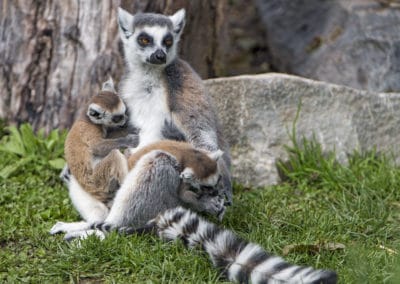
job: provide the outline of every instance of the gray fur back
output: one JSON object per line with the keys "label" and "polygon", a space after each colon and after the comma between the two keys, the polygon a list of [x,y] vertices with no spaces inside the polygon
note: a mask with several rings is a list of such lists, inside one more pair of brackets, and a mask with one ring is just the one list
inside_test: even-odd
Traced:
{"label": "gray fur back", "polygon": [[140,227],[145,225],[150,220],[156,217],[161,212],[179,205],[178,190],[181,181],[179,174],[179,165],[176,159],[172,156],[163,152],[159,152],[152,160],[148,162],[148,168],[142,174],[136,182],[136,186],[132,193],[130,200],[130,205],[127,206],[127,212],[125,212],[124,225],[128,225],[134,227]]}

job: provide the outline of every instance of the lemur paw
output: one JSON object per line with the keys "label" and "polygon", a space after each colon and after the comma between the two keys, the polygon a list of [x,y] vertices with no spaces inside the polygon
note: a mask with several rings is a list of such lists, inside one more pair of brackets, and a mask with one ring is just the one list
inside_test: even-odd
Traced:
{"label": "lemur paw", "polygon": [[232,192],[227,190],[225,190],[224,193],[225,201],[224,205],[227,206],[231,206],[233,202]]}
{"label": "lemur paw", "polygon": [[127,147],[137,147],[137,146],[139,142],[139,135],[135,134],[128,134],[126,137]]}
{"label": "lemur paw", "polygon": [[97,230],[91,230],[86,230],[70,232],[66,234],[65,233],[64,240],[70,242],[76,239],[80,240],[84,240],[88,238],[89,236],[94,235],[100,239],[101,240],[103,240],[105,238],[105,234],[101,231]]}
{"label": "lemur paw", "polygon": [[68,228],[67,223],[58,221],[50,230],[49,233],[52,235],[62,233],[64,233],[68,231]]}
{"label": "lemur paw", "polygon": [[133,154],[136,152],[137,148],[126,148],[124,151],[124,155],[127,159],[128,158]]}
{"label": "lemur paw", "polygon": [[203,196],[202,198],[204,201],[204,211],[207,213],[209,213],[216,216],[221,220],[225,211],[225,207],[224,203],[225,203],[224,199],[218,196]]}

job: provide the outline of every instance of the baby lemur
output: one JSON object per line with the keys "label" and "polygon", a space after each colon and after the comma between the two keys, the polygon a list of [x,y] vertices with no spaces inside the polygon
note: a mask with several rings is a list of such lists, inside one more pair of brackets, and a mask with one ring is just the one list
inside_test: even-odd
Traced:
{"label": "baby lemur", "polygon": [[[225,209],[222,205],[223,200],[217,198],[218,190],[216,187],[221,177],[217,162],[224,152],[220,150],[210,153],[203,150],[196,149],[187,142],[181,142],[170,140],[161,140],[161,141],[153,143],[140,149],[130,156],[128,160],[128,167],[130,171],[140,164],[141,159],[148,154],[154,151],[161,151],[170,155],[176,160],[179,166],[178,171],[182,180],[178,190],[179,199],[187,205],[198,212],[203,212],[203,211],[221,216]],[[217,204],[214,203],[216,199]]]}
{"label": "baby lemur", "polygon": [[[106,204],[112,200],[116,191],[129,171],[126,157],[119,150],[120,148],[135,147],[138,143],[138,139],[137,135],[131,134],[127,135],[126,126],[127,122],[126,107],[123,101],[116,93],[112,79],[111,79],[104,83],[101,91],[92,97],[87,105],[83,110],[78,118],[74,123],[67,136],[65,144],[65,158],[70,171],[73,176],[82,188],[94,198]],[[115,136],[122,136],[118,138],[109,138],[110,131]],[[73,202],[76,198],[72,198]]]}

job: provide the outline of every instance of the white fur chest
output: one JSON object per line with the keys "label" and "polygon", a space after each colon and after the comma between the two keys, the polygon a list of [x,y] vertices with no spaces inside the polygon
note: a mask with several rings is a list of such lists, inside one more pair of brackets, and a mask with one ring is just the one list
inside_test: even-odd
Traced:
{"label": "white fur chest", "polygon": [[139,133],[140,137],[139,147],[158,141],[162,139],[162,129],[166,120],[168,123],[171,119],[171,114],[168,106],[167,97],[167,90],[162,82],[161,77],[140,74],[132,74],[126,78],[122,85],[121,94],[127,105],[130,110],[130,122],[136,127],[140,129]]}

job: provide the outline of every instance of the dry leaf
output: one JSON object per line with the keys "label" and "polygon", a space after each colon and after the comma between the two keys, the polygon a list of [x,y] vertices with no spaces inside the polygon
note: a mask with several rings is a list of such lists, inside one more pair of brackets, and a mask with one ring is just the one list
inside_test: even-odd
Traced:
{"label": "dry leaf", "polygon": [[298,244],[288,245],[283,248],[282,253],[285,256],[291,253],[297,252],[298,253],[305,253],[314,254],[319,253],[322,251],[332,251],[341,250],[345,249],[345,245],[340,243],[321,243],[317,244]]}
{"label": "dry leaf", "polygon": [[398,254],[398,253],[397,251],[386,247],[382,245],[379,245],[378,247],[386,251],[390,254],[392,255],[394,254]]}

